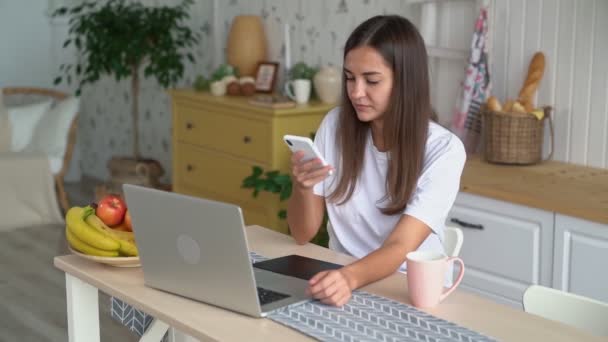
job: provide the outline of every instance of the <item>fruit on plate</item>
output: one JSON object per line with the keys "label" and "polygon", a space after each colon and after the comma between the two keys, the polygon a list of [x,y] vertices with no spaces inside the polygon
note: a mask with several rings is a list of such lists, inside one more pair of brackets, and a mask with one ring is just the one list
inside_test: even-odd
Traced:
{"label": "fruit on plate", "polygon": [[131,218],[130,211],[127,209],[124,219],[124,224],[127,228],[128,231],[132,231],[132,220]]}
{"label": "fruit on plate", "polygon": [[132,230],[128,227],[124,221],[120,224],[115,226],[110,227],[114,230],[126,232],[132,232]]}
{"label": "fruit on plate", "polygon": [[117,251],[111,251],[99,249],[91,246],[85,243],[79,239],[66,227],[66,236],[67,240],[71,247],[78,251],[88,255],[100,256],[111,257],[117,257],[120,253]]}
{"label": "fruit on plate", "polygon": [[122,255],[133,256],[138,256],[138,251],[135,242],[134,236],[132,232],[120,231],[109,227],[98,217],[93,213],[86,218],[86,222],[91,226],[101,232],[106,234],[120,243],[119,251]]}
{"label": "fruit on plate", "polygon": [[97,249],[109,251],[117,251],[120,246],[119,242],[100,232],[89,225],[85,220],[85,216],[84,208],[78,207],[71,207],[66,214],[66,222],[68,230],[79,240]]}
{"label": "fruit on plate", "polygon": [[99,217],[95,215],[95,210],[90,206],[85,207],[73,207],[69,209],[66,215],[66,235],[68,242],[73,249],[88,255],[116,257],[121,256],[137,256],[138,252],[133,233],[115,230],[107,226]]}
{"label": "fruit on plate", "polygon": [[106,225],[110,226],[114,226],[122,223],[126,212],[127,208],[125,201],[118,195],[111,194],[103,197],[98,203],[95,213]]}

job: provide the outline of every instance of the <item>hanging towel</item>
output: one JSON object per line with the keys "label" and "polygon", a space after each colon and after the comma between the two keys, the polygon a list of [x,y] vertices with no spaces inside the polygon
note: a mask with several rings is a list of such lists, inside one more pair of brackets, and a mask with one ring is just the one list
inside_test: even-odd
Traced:
{"label": "hanging towel", "polygon": [[478,17],[476,21],[472,39],[470,55],[466,69],[464,81],[461,83],[462,89],[453,118],[452,129],[462,140],[465,146],[467,153],[475,153],[479,144],[481,133],[481,115],[480,110],[490,93],[491,87],[488,57],[488,14],[487,6],[482,6]]}

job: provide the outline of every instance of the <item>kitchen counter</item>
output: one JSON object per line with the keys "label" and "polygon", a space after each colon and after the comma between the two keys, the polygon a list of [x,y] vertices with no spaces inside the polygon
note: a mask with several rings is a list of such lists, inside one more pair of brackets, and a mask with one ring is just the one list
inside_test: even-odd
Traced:
{"label": "kitchen counter", "polygon": [[552,161],[530,166],[520,166],[485,163],[478,155],[468,157],[461,181],[461,191],[474,194],[563,214],[601,223],[608,224],[608,169],[593,168],[574,164]]}

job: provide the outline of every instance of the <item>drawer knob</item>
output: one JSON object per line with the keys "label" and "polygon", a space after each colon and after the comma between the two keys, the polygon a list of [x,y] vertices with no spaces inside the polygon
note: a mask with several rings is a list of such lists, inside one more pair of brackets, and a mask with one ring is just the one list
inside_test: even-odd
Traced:
{"label": "drawer knob", "polygon": [[194,126],[193,123],[189,122],[186,123],[186,128],[187,130],[191,130]]}
{"label": "drawer knob", "polygon": [[450,222],[457,224],[462,227],[465,228],[470,228],[474,229],[483,230],[484,229],[483,225],[479,224],[475,224],[463,221],[457,218],[452,218],[451,217]]}
{"label": "drawer knob", "polygon": [[246,144],[251,143],[252,139],[250,136],[244,136],[243,138],[243,142]]}
{"label": "drawer knob", "polygon": [[188,172],[193,171],[194,167],[193,165],[189,164],[187,164],[186,169]]}

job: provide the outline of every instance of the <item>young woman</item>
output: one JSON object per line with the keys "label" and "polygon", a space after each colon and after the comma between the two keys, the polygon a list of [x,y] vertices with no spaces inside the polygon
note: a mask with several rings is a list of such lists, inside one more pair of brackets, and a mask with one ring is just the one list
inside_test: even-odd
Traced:
{"label": "young woman", "polygon": [[413,24],[401,16],[376,16],[364,22],[353,31],[345,44],[343,68],[343,94],[342,105],[327,114],[316,134],[315,144],[330,165],[322,168],[319,160],[301,162],[302,152],[295,153],[292,158],[293,191],[288,206],[288,223],[292,235],[299,244],[306,244],[318,231],[326,207],[331,224],[328,230],[331,249],[357,257],[357,261],[338,270],[321,272],[310,280],[308,292],[311,296],[327,304],[341,306],[350,300],[352,290],[388,276],[398,270],[405,270],[406,253],[416,250],[430,250],[443,251],[442,243],[445,220],[459,189],[460,177],[467,156],[459,138],[432,121],[427,56],[423,39]]}

